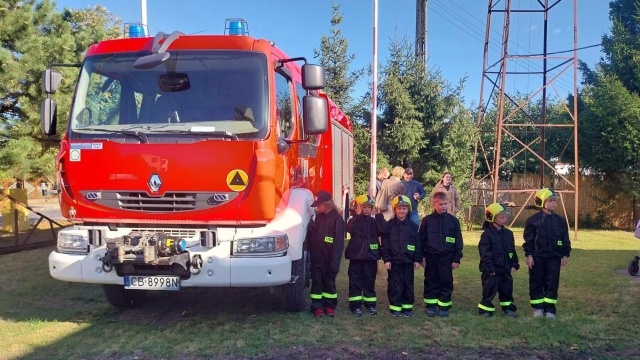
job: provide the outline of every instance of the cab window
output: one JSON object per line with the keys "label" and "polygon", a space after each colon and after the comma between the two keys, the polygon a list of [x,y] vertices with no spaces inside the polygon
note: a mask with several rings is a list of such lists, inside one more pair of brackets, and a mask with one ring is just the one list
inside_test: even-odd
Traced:
{"label": "cab window", "polygon": [[293,113],[291,97],[292,99],[291,83],[282,75],[276,72],[276,101],[278,125],[278,136],[284,138],[291,138],[294,126],[293,125]]}

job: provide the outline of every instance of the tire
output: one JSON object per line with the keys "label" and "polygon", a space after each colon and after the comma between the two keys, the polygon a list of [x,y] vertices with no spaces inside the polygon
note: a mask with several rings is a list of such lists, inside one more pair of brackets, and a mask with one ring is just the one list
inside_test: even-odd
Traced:
{"label": "tire", "polygon": [[145,291],[133,290],[129,290],[125,289],[123,285],[102,285],[103,293],[106,299],[112,306],[120,308],[126,308],[134,306],[140,304],[143,300],[145,296]]}
{"label": "tire", "polygon": [[304,251],[301,259],[297,260],[292,263],[292,276],[297,276],[296,282],[287,284],[283,286],[282,305],[285,311],[292,312],[299,312],[305,308],[307,297],[306,290],[310,281],[310,272],[309,259],[306,251]]}
{"label": "tire", "polygon": [[635,276],[638,274],[639,270],[639,260],[635,259],[631,261],[628,266],[628,272],[631,276]]}

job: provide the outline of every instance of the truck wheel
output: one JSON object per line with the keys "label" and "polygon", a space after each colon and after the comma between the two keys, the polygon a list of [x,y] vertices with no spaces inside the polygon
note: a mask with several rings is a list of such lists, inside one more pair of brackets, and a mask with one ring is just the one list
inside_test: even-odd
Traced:
{"label": "truck wheel", "polygon": [[628,272],[631,276],[635,276],[638,274],[639,270],[639,260],[637,259],[635,259],[631,261],[628,266]]}
{"label": "truck wheel", "polygon": [[283,307],[285,311],[294,312],[298,312],[304,309],[306,300],[307,299],[306,292],[307,285],[309,282],[309,259],[305,250],[301,259],[297,260],[292,263],[292,276],[297,276],[296,282],[287,284],[283,286],[283,295],[282,293]]}
{"label": "truck wheel", "polygon": [[125,308],[140,304],[145,296],[144,291],[133,290],[129,290],[125,289],[123,285],[102,285],[103,293],[106,299],[112,306],[121,308]]}

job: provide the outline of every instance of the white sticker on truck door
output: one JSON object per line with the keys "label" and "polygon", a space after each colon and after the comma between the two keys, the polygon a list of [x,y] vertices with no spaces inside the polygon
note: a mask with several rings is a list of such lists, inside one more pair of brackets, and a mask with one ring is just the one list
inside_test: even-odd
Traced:
{"label": "white sticker on truck door", "polygon": [[79,149],[70,149],[69,156],[69,160],[73,162],[79,162],[81,159],[81,150]]}

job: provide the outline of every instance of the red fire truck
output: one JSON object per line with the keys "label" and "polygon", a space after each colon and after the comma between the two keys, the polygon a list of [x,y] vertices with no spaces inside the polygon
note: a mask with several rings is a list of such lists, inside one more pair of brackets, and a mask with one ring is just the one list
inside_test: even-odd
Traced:
{"label": "red fire truck", "polygon": [[[56,165],[61,213],[75,224],[58,232],[57,249],[49,255],[50,274],[58,280],[102,284],[107,301],[118,308],[136,304],[146,290],[176,290],[189,287],[282,287],[284,309],[297,312],[303,308],[310,279],[305,239],[308,222],[314,214],[311,204],[318,189],[328,190],[344,211],[353,192],[353,147],[352,124],[342,111],[321,92],[326,83],[323,67],[306,63],[305,58],[290,58],[271,41],[249,37],[244,20],[228,22],[224,35],[192,35],[159,33],[154,37],[133,37],[104,41],[90,47],[80,68],[65,133],[62,137]],[[44,134],[56,135],[56,102],[52,97],[63,78],[55,68],[65,64],[53,64],[43,74],[43,87],[48,97],[42,102],[41,123]]]}

